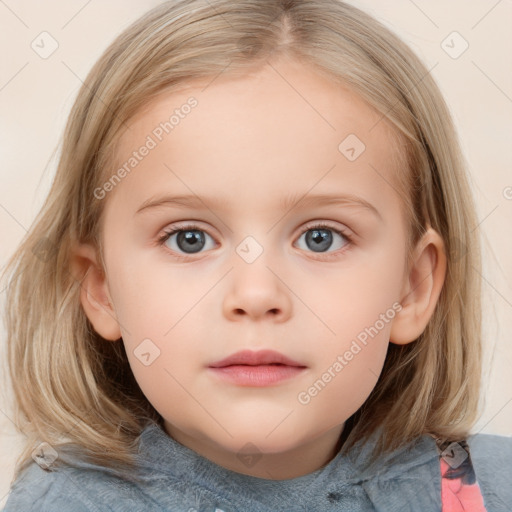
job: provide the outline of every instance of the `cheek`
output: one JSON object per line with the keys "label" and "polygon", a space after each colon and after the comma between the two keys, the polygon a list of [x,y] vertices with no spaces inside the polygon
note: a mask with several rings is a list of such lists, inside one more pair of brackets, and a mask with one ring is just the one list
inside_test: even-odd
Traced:
{"label": "cheek", "polygon": [[295,398],[295,402],[303,420],[312,429],[316,429],[318,424],[325,426],[334,426],[343,422],[357,411],[367,399],[376,385],[384,363],[388,346],[387,338],[384,332],[380,332],[373,337],[369,336],[364,344],[356,338],[350,342],[344,343],[336,349],[328,351],[321,364],[315,367],[310,379],[303,383]]}
{"label": "cheek", "polygon": [[[332,267],[328,270],[317,271],[306,269],[301,276],[294,279],[294,291],[308,306],[311,311],[323,322],[327,336],[323,336],[327,341],[332,340],[333,343],[345,343],[354,338],[364,329],[373,325],[388,312],[387,318],[394,318],[396,312],[393,307],[399,301],[403,271],[403,261],[390,252],[383,252],[361,260],[350,266]],[[389,332],[391,324],[386,321],[384,329],[379,322],[380,329]]]}
{"label": "cheek", "polygon": [[178,382],[186,384],[201,365],[205,364],[205,352],[206,332],[203,321],[205,317],[205,296],[218,278],[211,274],[203,279],[194,279],[194,273],[181,272],[176,268],[162,265],[148,264],[144,261],[127,258],[119,258],[112,272],[112,287],[117,317],[121,327],[123,341],[133,373],[143,392],[152,403],[162,406],[160,402],[182,400],[186,399],[186,395],[181,394]]}
{"label": "cheek", "polygon": [[147,261],[142,258],[127,257],[118,259],[112,270],[110,286],[112,292],[118,318],[128,339],[144,336],[159,339],[166,337],[193,309],[200,299],[205,295],[215,282],[212,275],[204,279],[197,279],[194,273],[182,271],[177,267],[156,264],[152,261]]}
{"label": "cheek", "polygon": [[[320,349],[317,353],[318,360],[309,383],[301,390],[305,393],[303,401],[298,400],[302,405],[309,400],[316,403],[315,408],[327,418],[331,415],[340,418],[357,410],[367,398],[376,384],[384,363],[389,343],[389,336],[393,321],[399,309],[400,280],[403,269],[401,259],[390,252],[380,254],[360,265],[331,274],[322,287],[317,286],[309,297],[311,307],[328,326],[331,332],[324,328],[324,335],[318,336]],[[307,282],[299,293],[306,293],[307,287],[311,287],[312,282]],[[330,410],[332,403],[344,404],[338,409]]]}

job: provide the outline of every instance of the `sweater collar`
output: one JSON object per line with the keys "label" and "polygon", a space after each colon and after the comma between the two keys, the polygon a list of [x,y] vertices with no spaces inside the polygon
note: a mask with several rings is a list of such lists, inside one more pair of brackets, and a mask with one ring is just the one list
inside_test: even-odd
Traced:
{"label": "sweater collar", "polygon": [[[392,510],[402,510],[400,502],[404,507],[413,502],[435,505],[435,498],[440,491],[439,461],[434,438],[427,435],[421,436],[411,443],[383,456],[376,465],[369,467],[368,461],[381,431],[376,431],[365,444],[357,444],[345,453],[341,451],[325,466],[309,474],[286,480],[269,480],[234,472],[216,464],[173,439],[158,424],[151,424],[144,429],[140,437],[139,456],[144,475],[149,479],[157,473],[197,485],[225,496],[233,495],[247,499],[261,501],[263,496],[280,496],[284,503],[294,503],[298,496],[307,502],[318,503],[318,497],[349,502],[367,503],[370,511],[371,503],[382,507],[387,501]],[[403,486],[412,494],[408,497],[403,493],[389,495],[388,490],[392,489],[401,491]]]}

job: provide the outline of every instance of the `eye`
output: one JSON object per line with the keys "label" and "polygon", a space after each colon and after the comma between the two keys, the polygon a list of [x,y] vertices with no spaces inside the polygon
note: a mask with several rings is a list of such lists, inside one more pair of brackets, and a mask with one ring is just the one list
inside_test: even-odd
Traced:
{"label": "eye", "polygon": [[213,240],[212,241],[211,247],[206,247],[207,250],[215,247],[215,243],[210,235],[195,225],[187,225],[173,228],[163,234],[158,240],[160,245],[165,245],[170,249],[177,253],[194,254],[198,253],[204,249],[208,244],[207,239]]}
{"label": "eye", "polygon": [[[342,230],[336,229],[326,224],[321,223],[306,227],[306,231],[299,237],[298,241],[299,243],[303,237],[307,249],[317,253],[322,253],[326,252],[330,249],[334,250],[341,249],[351,244],[351,238]],[[298,247],[302,249],[304,247]]]}

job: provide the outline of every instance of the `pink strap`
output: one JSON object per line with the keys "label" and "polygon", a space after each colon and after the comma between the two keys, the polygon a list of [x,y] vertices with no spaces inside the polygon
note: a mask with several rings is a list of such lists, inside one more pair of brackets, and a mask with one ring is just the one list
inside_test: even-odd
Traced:
{"label": "pink strap", "polygon": [[474,471],[469,452],[469,447],[466,441],[461,441],[457,442],[446,442],[441,445],[438,442],[438,449],[440,453],[441,481],[441,490],[442,512],[487,512],[484,503],[483,497]]}

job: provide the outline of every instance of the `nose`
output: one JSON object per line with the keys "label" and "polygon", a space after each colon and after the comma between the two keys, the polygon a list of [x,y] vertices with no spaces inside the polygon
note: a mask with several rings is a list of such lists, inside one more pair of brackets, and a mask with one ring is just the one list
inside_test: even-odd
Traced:
{"label": "nose", "polygon": [[252,263],[247,263],[242,260],[236,262],[233,270],[228,276],[229,281],[223,304],[223,313],[226,318],[233,321],[241,320],[246,317],[256,321],[267,318],[276,322],[285,322],[292,314],[291,292],[277,270],[267,265],[267,260],[262,257]]}

